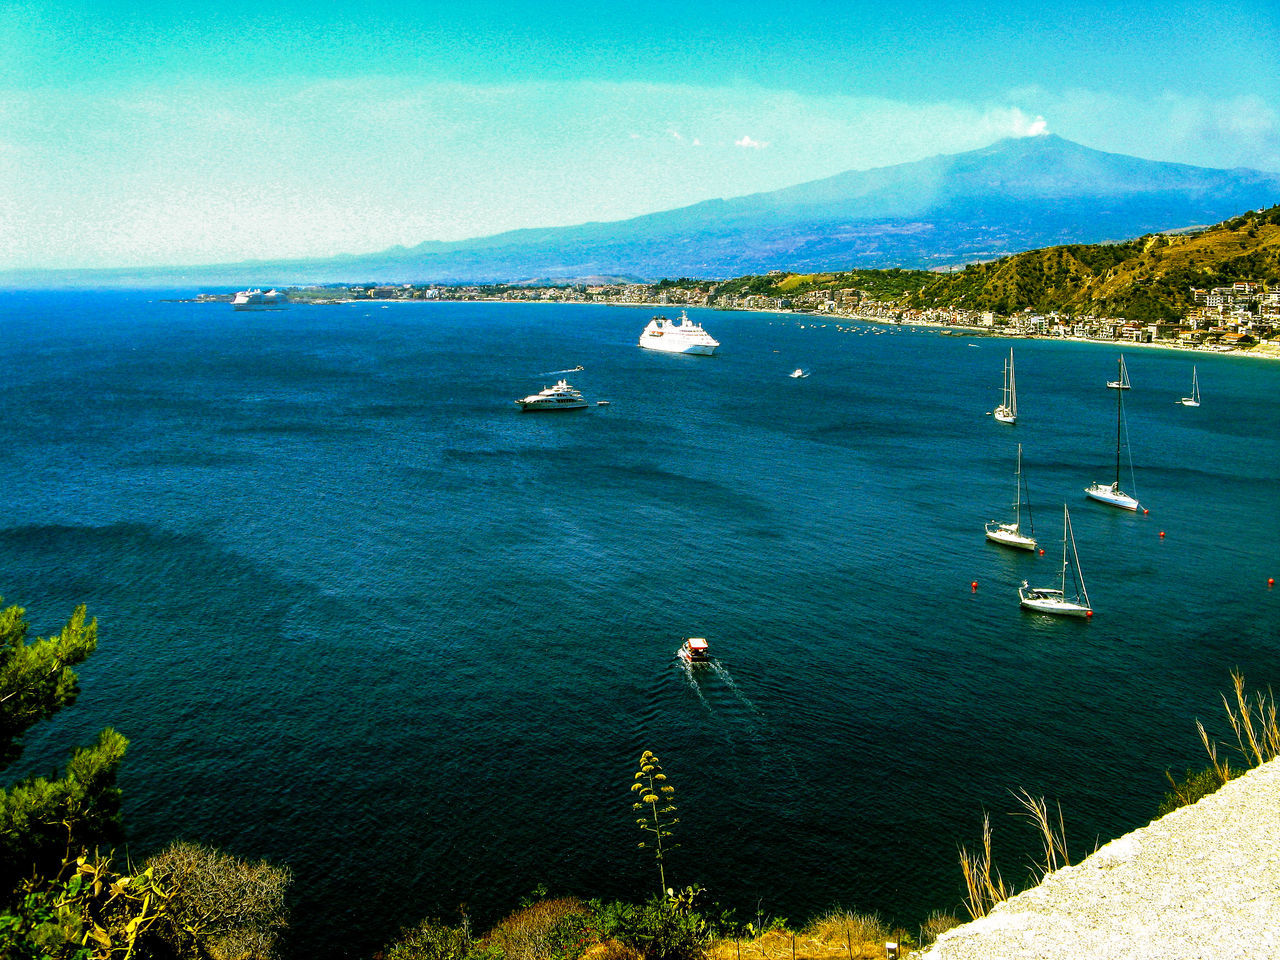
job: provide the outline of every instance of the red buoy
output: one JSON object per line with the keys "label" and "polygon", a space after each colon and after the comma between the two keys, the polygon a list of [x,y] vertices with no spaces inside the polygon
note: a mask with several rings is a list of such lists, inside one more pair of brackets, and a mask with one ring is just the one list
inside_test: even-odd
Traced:
{"label": "red buoy", "polygon": [[1274,578],[1268,578],[1267,584],[1268,583],[1269,588],[1273,586],[1274,586]]}
{"label": "red buoy", "polygon": [[1042,548],[1040,548],[1039,553],[1040,557],[1044,555],[1044,549]]}
{"label": "red buoy", "polygon": [[1144,515],[1149,514],[1149,510],[1145,508],[1143,510]]}
{"label": "red buoy", "polygon": [[971,584],[971,592],[976,592],[978,585],[977,581],[973,581]]}
{"label": "red buoy", "polygon": [[1093,615],[1093,611],[1091,610],[1087,610],[1086,613],[1086,618],[1091,618]]}
{"label": "red buoy", "polygon": [[1164,531],[1160,531],[1159,535],[1160,539],[1165,537],[1165,533]]}

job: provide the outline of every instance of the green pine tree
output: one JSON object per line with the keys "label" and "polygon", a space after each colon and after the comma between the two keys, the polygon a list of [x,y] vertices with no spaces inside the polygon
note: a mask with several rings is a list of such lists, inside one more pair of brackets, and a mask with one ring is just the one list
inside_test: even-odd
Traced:
{"label": "green pine tree", "polygon": [[[118,836],[120,799],[115,776],[128,741],[110,727],[102,731],[93,745],[76,749],[63,775],[56,779],[31,776],[0,791],[0,900],[10,900],[21,880],[56,875],[68,857]],[[84,605],[77,608],[58,635],[29,639],[24,609],[14,606],[0,610],[0,769],[7,767],[21,755],[24,735],[30,728],[76,700],[79,682],[72,667],[83,662],[97,647],[97,622],[86,622]]]}

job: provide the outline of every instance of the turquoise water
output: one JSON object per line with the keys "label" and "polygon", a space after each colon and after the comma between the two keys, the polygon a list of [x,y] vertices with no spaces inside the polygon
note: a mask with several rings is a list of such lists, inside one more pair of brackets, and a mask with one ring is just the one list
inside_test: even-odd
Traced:
{"label": "turquoise water", "polygon": [[[1020,420],[1015,428],[992,422],[1009,341],[764,314],[692,311],[724,345],[717,359],[654,355],[635,346],[652,310],[532,304],[347,304],[256,314],[115,292],[6,294],[0,302],[0,441],[7,479],[0,503],[0,592],[48,633],[81,601],[100,619],[101,648],[83,668],[81,702],[29,736],[23,770],[46,770],[108,723],[133,741],[121,778],[134,858],[181,836],[294,867],[294,956],[368,956],[402,924],[466,907],[483,924],[543,882],[555,893],[641,899],[657,887],[629,809],[631,777],[642,749],[660,755],[682,808],[670,882],[704,884],[723,905],[798,919],[838,903],[910,924],[961,901],[956,845],[978,839],[983,809],[993,812],[997,859],[1007,879],[1019,879],[1035,840],[1009,813],[1019,786],[1061,803],[1077,854],[1149,820],[1164,791],[1164,769],[1203,765],[1195,718],[1221,732],[1219,696],[1237,666],[1255,687],[1280,681],[1280,602],[1265,580],[1279,575],[1280,364],[1132,348],[1126,356],[1133,387],[1125,402],[1142,516],[1087,501],[1082,488],[1113,470],[1115,348],[1016,340]],[[1017,583],[1055,581],[1063,501],[1068,503],[1096,618],[1068,623],[1019,611]],[[1045,557],[1014,553],[984,542],[984,521],[1009,517],[1018,442]],[[561,377],[610,406],[569,414],[520,414],[510,402]],[[719,665],[691,679],[672,657],[683,636],[706,635]],[[1182,408],[1195,362],[1205,405]]]}

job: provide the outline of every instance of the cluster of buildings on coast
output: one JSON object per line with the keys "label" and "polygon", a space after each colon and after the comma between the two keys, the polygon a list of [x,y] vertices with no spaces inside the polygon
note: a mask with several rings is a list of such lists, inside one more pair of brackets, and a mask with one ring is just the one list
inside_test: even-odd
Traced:
{"label": "cluster of buildings on coast", "polygon": [[911,309],[890,301],[875,300],[858,288],[810,290],[788,297],[759,293],[722,291],[718,282],[666,281],[656,284],[631,283],[561,284],[540,286],[409,284],[305,288],[290,295],[305,302],[342,302],[354,300],[409,300],[546,302],[709,307],[724,310],[791,311],[884,322],[989,330],[1007,335],[1052,337],[1167,344],[1225,350],[1270,343],[1273,337],[1280,339],[1280,285],[1270,289],[1257,282],[1238,282],[1228,287],[1192,290],[1195,307],[1179,322],[1142,323],[1104,317],[1025,312],[1007,318],[990,312],[950,307]]}

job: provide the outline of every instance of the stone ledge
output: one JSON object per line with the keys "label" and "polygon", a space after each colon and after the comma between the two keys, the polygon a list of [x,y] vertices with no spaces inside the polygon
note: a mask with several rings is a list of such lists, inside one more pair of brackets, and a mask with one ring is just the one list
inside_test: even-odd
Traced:
{"label": "stone ledge", "polygon": [[1257,960],[1280,960],[1280,762],[1279,758],[1249,772],[1191,806],[1183,807],[1102,847],[1079,864],[1058,870],[1039,885],[996,906],[988,916],[948,931],[922,956],[922,960],[1205,960],[1230,957]]}

